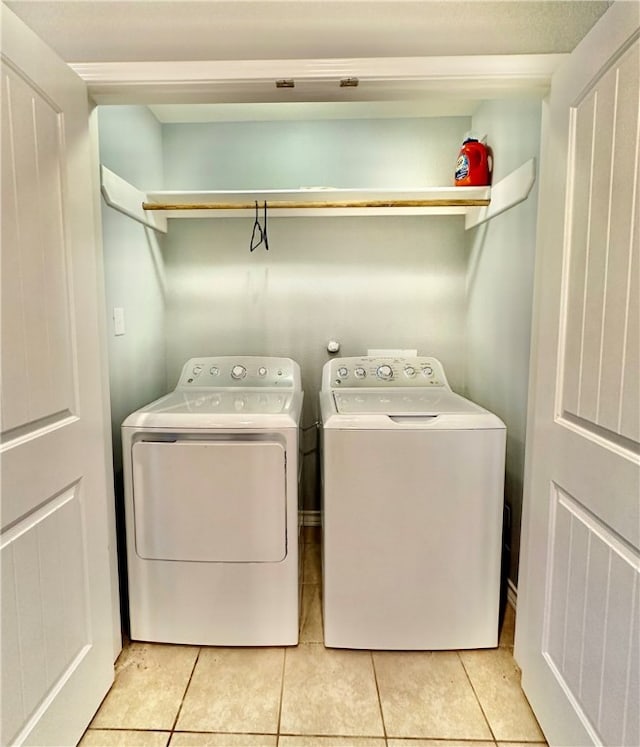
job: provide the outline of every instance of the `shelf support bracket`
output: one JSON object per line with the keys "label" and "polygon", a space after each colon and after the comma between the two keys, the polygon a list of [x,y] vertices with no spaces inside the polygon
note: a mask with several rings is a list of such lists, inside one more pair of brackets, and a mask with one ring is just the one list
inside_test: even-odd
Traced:
{"label": "shelf support bracket", "polygon": [[535,182],[536,174],[536,165],[535,158],[532,158],[517,169],[510,173],[491,188],[491,201],[488,207],[471,208],[467,213],[465,219],[465,230],[469,230],[499,215],[527,198]]}
{"label": "shelf support bracket", "polygon": [[101,192],[106,202],[109,206],[146,226],[163,233],[167,233],[167,217],[157,213],[148,213],[142,209],[142,204],[148,200],[147,195],[101,164]]}

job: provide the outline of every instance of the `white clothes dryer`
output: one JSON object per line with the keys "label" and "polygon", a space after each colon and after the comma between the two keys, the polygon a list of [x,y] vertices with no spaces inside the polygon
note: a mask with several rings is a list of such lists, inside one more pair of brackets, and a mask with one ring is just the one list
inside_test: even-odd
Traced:
{"label": "white clothes dryer", "polygon": [[323,602],[325,645],[331,647],[424,650],[496,647],[498,632],[506,429],[498,417],[450,390],[441,362],[427,357],[399,358],[358,357],[330,360],[324,367],[320,399],[322,420],[323,540]]}
{"label": "white clothes dryer", "polygon": [[236,357],[191,358],[184,366],[176,390],[130,415],[123,423],[124,486],[131,636],[135,640],[226,646],[296,645],[298,638],[298,442],[303,395],[298,364],[288,358]]}

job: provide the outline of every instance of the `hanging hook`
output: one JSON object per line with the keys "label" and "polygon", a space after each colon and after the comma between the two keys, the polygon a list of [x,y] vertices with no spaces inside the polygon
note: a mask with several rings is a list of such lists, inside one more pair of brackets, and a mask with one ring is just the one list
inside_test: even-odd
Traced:
{"label": "hanging hook", "polygon": [[255,216],[251,238],[250,243],[250,252],[252,252],[258,247],[259,247],[263,240],[263,233],[262,228],[259,222],[258,203],[256,199],[255,204]]}
{"label": "hanging hook", "polygon": [[265,199],[264,204],[263,225],[260,224],[258,202],[256,199],[255,204],[255,215],[254,222],[250,244],[250,252],[252,252],[262,244],[264,243],[265,247],[265,251],[269,249],[268,243],[267,226],[267,203]]}
{"label": "hanging hook", "polygon": [[269,250],[268,240],[267,227],[267,202],[265,199],[264,204],[264,210],[263,227],[262,227],[265,250]]}

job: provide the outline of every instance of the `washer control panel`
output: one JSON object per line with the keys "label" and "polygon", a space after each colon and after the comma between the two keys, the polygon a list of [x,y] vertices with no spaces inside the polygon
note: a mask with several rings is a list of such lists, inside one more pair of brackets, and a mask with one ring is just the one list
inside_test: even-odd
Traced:
{"label": "washer control panel", "polygon": [[187,389],[239,387],[246,388],[257,387],[291,389],[301,389],[299,365],[290,358],[251,356],[229,356],[227,357],[212,357],[192,358],[184,364],[177,387],[177,389]]}
{"label": "washer control panel", "polygon": [[343,388],[402,387],[441,387],[450,389],[441,363],[433,357],[418,356],[414,357],[364,357],[336,358],[326,363],[323,369],[322,389]]}

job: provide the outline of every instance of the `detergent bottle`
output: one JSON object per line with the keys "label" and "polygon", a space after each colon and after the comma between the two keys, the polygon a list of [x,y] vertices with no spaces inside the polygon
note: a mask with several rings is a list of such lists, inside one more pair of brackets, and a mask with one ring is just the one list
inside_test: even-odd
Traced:
{"label": "detergent bottle", "polygon": [[458,156],[455,173],[455,186],[486,186],[490,184],[491,168],[491,158],[489,150],[485,144],[473,136],[466,136]]}

